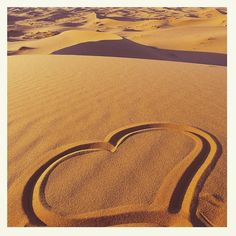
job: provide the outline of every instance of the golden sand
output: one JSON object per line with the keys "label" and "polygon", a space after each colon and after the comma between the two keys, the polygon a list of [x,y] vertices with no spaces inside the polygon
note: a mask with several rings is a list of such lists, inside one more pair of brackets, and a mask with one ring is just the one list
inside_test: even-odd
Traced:
{"label": "golden sand", "polygon": [[226,13],[224,9],[206,8],[161,8],[125,9],[121,8],[87,9],[57,8],[20,10],[10,8],[8,22],[8,138],[8,226],[204,226],[226,226],[226,66]]}

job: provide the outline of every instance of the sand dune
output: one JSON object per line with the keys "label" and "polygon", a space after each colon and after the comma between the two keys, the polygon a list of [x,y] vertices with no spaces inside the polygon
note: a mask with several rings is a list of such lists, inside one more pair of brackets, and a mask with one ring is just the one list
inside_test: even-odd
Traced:
{"label": "sand dune", "polygon": [[227,66],[227,57],[225,54],[217,53],[198,52],[190,51],[184,51],[161,49],[144,46],[144,45],[136,43],[126,39],[120,40],[101,40],[97,42],[90,42],[82,43],[72,46],[61,49],[54,52],[51,54],[62,55],[81,55],[102,56],[119,57],[136,58],[157,60],[174,61],[194,63],[213,65],[218,65]]}
{"label": "sand dune", "polygon": [[227,226],[226,151],[226,91],[227,49],[226,45],[227,13],[224,8],[177,8],[9,8],[8,15],[8,184],[8,226],[15,226],[206,226]]}
{"label": "sand dune", "polygon": [[226,53],[227,49],[225,42],[226,42],[226,31],[225,27],[199,26],[189,25],[185,26],[174,27],[163,29],[159,29],[159,32],[142,34],[138,34],[128,37],[132,40],[138,43],[143,44],[148,46],[152,46],[166,49],[170,49],[191,51],[214,52],[222,53]]}
{"label": "sand dune", "polygon": [[[24,12],[20,14],[10,11],[8,18],[9,23],[8,28],[9,51],[14,51],[18,48],[23,47],[47,47],[50,45],[59,47],[63,41],[68,41],[66,35],[61,35],[57,37],[50,37],[61,32],[76,30],[82,31],[80,35],[77,31],[73,37],[73,34],[68,32],[68,37],[72,40],[71,44],[65,42],[64,47],[67,47],[82,41],[75,39],[82,38],[84,43],[86,35],[83,31],[104,32],[116,34],[139,43],[165,49],[172,49],[226,53],[226,14],[222,13],[224,9],[205,8],[201,9],[195,8],[168,9],[158,8],[151,9],[139,8],[134,9],[132,8],[126,10],[118,8],[104,8],[67,9],[49,9],[46,11],[40,8],[32,12],[40,15],[30,20],[26,17],[33,11]],[[49,50],[39,50],[31,51],[31,54],[51,53]],[[49,41],[43,41],[38,43],[27,41],[47,37]],[[94,36],[88,32],[87,41],[94,37],[96,40],[98,34]],[[104,34],[103,39],[109,39],[109,35]],[[63,48],[62,46],[60,48],[52,50],[53,51]]]}
{"label": "sand dune", "polygon": [[[123,38],[111,33],[87,31],[82,31],[70,30],[53,37],[25,43],[25,42],[16,43],[12,44],[11,48],[8,53],[8,55],[33,54],[48,54],[71,55],[83,55],[102,56],[121,57],[136,58],[149,59],[173,61],[196,63],[214,65],[220,65],[225,66],[227,63],[227,55],[222,53],[202,52],[164,49],[143,45],[143,36],[142,39],[142,44]],[[173,38],[165,35],[163,35],[168,38]],[[164,37],[160,38],[164,42]],[[26,46],[19,46],[21,45],[28,45]]]}
{"label": "sand dune", "polygon": [[[22,48],[30,48],[33,50],[23,50],[23,54],[49,54],[57,50],[80,43],[93,41],[108,40],[115,40],[122,39],[118,36],[110,33],[103,32],[105,33],[94,32],[90,31],[83,31],[71,30],[62,33],[58,35],[50,37],[51,38],[42,39],[35,41],[26,42],[28,43],[22,42],[12,43],[9,52],[12,55],[17,55],[22,54]],[[22,46],[25,45],[27,46]]]}
{"label": "sand dune", "polygon": [[[9,58],[10,73],[9,88],[9,146],[14,145],[14,149],[9,149],[9,212],[11,216],[10,225],[25,225],[29,223],[39,225],[39,221],[35,221],[25,212],[21,202],[21,195],[29,178],[52,156],[46,157],[47,152],[63,145],[85,140],[99,140],[109,132],[128,123],[134,123],[156,119],[160,121],[179,122],[187,124],[193,124],[209,131],[219,138],[225,148],[223,126],[225,117],[219,114],[224,114],[225,95],[220,92],[225,85],[225,81],[221,79],[225,76],[225,67],[213,67],[189,64],[187,68],[185,63],[158,61],[151,61],[127,59],[116,58],[88,57],[72,56],[66,60],[66,67],[59,67],[60,63],[65,63],[65,56],[53,56],[46,56],[19,56]],[[166,150],[167,143],[172,139],[172,135],[165,136],[161,135],[162,145],[158,146],[159,151],[163,148],[162,154],[167,158],[166,169],[162,168],[163,177],[170,171],[177,157],[186,156],[191,149],[191,145],[180,137],[173,139],[173,146],[168,145],[168,154]],[[210,176],[203,188],[203,192],[217,193],[225,199],[225,191],[222,187],[224,180],[221,167],[225,161],[224,152],[218,163],[215,170]],[[48,194],[57,193],[57,187],[62,188],[60,177],[65,170],[69,171],[66,176],[70,173],[75,173],[80,180],[78,169],[67,168],[58,172],[48,190]],[[144,188],[150,196],[159,189],[159,184],[155,188],[149,183],[150,178],[142,178],[133,184],[139,192]],[[125,160],[133,162],[132,156],[139,150],[139,145],[134,149],[124,146],[129,154]],[[60,204],[60,209],[65,207],[60,196],[55,202],[51,202],[56,196],[52,195],[50,202],[54,205]],[[160,163],[153,155],[157,166],[151,171],[153,178],[158,172]],[[97,71],[96,77],[87,75],[87,62],[91,71]],[[96,205],[93,196],[88,204],[83,205],[84,200],[80,199],[82,206]],[[147,145],[154,148],[157,143],[154,136]],[[140,154],[143,160],[147,160],[148,154],[140,150]],[[86,187],[83,192],[80,188],[78,194],[82,196],[87,193]],[[210,110],[212,115],[204,119],[205,112]],[[107,121],[97,127],[97,121],[103,119]],[[29,71],[29,68],[34,68],[37,60],[38,70]],[[179,149],[184,148],[182,152],[175,152],[177,143]],[[70,192],[73,188],[74,180],[68,187]],[[204,102],[208,96],[212,97],[211,102]],[[30,203],[30,195],[28,191],[26,202]],[[134,89],[131,85],[135,79],[137,85]],[[120,76],[117,80],[112,79],[117,75],[118,71]],[[139,185],[141,180],[150,184]],[[127,199],[123,201],[125,205],[131,201]],[[60,129],[64,135],[57,136]],[[106,186],[99,184],[101,191]],[[33,90],[35,95],[28,99]],[[14,69],[20,65],[21,71]],[[105,72],[104,68],[114,68]],[[127,80],[127,73],[128,69],[130,80]],[[198,78],[204,75],[204,81]],[[196,104],[201,104],[197,111]],[[175,81],[171,80],[175,73]],[[147,100],[139,100],[144,96]],[[134,196],[140,196],[137,191]],[[66,102],[70,100],[70,107]],[[188,117],[184,114],[188,110]],[[150,174],[150,167],[146,172]],[[208,119],[212,120],[209,126]],[[209,88],[202,91],[201,88]],[[152,91],[153,96],[148,95]],[[171,92],[173,96],[167,96]],[[187,99],[191,94],[191,100]],[[66,117],[65,114],[73,114]],[[94,186],[99,185],[95,181]],[[166,68],[172,67],[171,71]],[[119,167],[116,173],[119,174]],[[180,71],[176,76],[176,71]],[[18,80],[13,78],[23,78]],[[147,85],[152,83],[152,87]],[[143,177],[145,172],[141,172]],[[127,116],[131,117],[128,121]],[[149,140],[146,136],[145,141]],[[108,193],[110,188],[108,184]]]}

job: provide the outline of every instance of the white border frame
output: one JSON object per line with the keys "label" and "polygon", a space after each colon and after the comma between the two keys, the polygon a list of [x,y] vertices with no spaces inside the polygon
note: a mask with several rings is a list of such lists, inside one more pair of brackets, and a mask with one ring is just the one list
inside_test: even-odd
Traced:
{"label": "white border frame", "polygon": [[[0,89],[0,132],[1,136],[0,143],[0,154],[1,152],[0,164],[0,235],[9,236],[28,236],[55,235],[59,236],[64,235],[76,236],[81,235],[114,235],[133,234],[137,236],[161,234],[163,236],[179,235],[180,236],[194,236],[207,235],[222,236],[227,235],[231,236],[235,235],[236,229],[236,160],[234,156],[236,152],[236,126],[236,94],[236,74],[235,70],[236,54],[236,1],[232,0],[228,1],[220,0],[204,0],[200,1],[190,0],[171,0],[167,1],[161,0],[89,0],[82,0],[78,1],[74,0],[11,0],[2,0],[0,4],[0,76],[1,80]],[[228,139],[228,166],[227,171],[228,181],[227,185],[228,195],[228,226],[224,228],[150,228],[146,227],[140,228],[68,228],[64,227],[58,228],[27,228],[7,227],[7,7],[65,7],[113,7],[117,6],[124,7],[175,7],[179,6],[184,7],[228,7],[228,65],[227,70],[228,84],[227,89],[228,97],[227,105]]]}

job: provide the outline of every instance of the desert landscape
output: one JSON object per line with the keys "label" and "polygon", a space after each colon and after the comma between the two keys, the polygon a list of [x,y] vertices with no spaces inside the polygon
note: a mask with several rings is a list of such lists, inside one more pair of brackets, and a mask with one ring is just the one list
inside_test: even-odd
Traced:
{"label": "desert landscape", "polygon": [[8,226],[32,227],[51,226],[103,227],[108,226],[135,227],[227,227],[227,52],[227,10],[223,8],[163,7],[149,8],[20,8],[8,8]]}

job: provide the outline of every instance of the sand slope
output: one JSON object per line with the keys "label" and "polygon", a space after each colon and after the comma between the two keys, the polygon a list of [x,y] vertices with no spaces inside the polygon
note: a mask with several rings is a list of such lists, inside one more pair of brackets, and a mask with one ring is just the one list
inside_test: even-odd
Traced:
{"label": "sand slope", "polygon": [[44,8],[10,8],[8,14],[8,202],[8,226],[204,226],[226,226],[226,173],[226,84],[227,47],[226,42],[227,11],[222,8]]}
{"label": "sand slope", "polygon": [[[62,33],[58,35],[50,37],[51,38],[42,39],[35,41],[27,41],[27,43],[13,43],[10,48],[10,52],[8,52],[12,55],[19,54],[49,54],[57,50],[80,43],[93,41],[106,40],[115,40],[122,39],[118,36],[110,33],[102,33],[90,31],[85,31],[71,30]],[[21,46],[21,45],[25,45],[26,46]]]}
{"label": "sand slope", "polygon": [[[226,95],[222,92],[226,86],[225,75],[226,71],[224,67],[190,64],[175,62],[150,61],[135,59],[97,57],[63,56],[25,56],[17,57],[9,57],[9,147],[15,146],[9,149],[9,203],[10,225],[26,225],[29,220],[25,214],[21,202],[21,197],[26,183],[38,168],[46,162],[45,155],[49,151],[66,144],[97,140],[102,140],[108,133],[117,128],[130,124],[156,120],[157,121],[187,124],[196,126],[216,135],[223,146],[223,153],[215,169],[208,179],[204,187],[203,192],[220,195],[224,200],[226,196],[225,181],[226,175],[225,160],[225,130],[224,126],[226,118],[225,113]],[[188,140],[180,136],[176,139],[172,134],[161,134],[160,139],[163,150],[161,154],[168,160],[165,164],[167,169],[162,168],[160,181],[174,166],[174,162],[185,156],[192,148]],[[63,168],[53,178],[52,186],[49,179],[48,192],[49,200],[54,207],[62,211],[67,204],[64,199],[57,195],[58,189],[62,187],[60,177],[74,172],[79,179],[89,174],[86,170],[80,174],[80,162],[78,162],[78,169]],[[112,195],[109,207],[121,204],[128,204],[134,201],[143,189],[146,186],[143,197],[138,202],[145,203],[145,197],[151,201],[160,186],[157,182],[156,186],[141,184],[137,181],[132,189],[136,189],[132,198],[117,199],[116,194]],[[87,199],[88,190],[97,189],[93,196],[100,196],[105,187],[109,193],[113,182],[104,186],[100,181],[99,189],[91,187],[84,188],[84,196],[82,189],[78,188],[78,194],[83,211],[89,211],[89,206],[96,207],[96,198]],[[125,168],[131,169],[133,160],[129,158],[138,151],[145,162],[148,158],[148,152],[143,152],[138,143],[131,149],[124,143],[123,147],[129,154],[125,160],[132,162]],[[144,140],[150,140],[145,148],[155,147],[157,143],[154,134],[150,133]],[[80,182],[72,182],[66,188],[64,194],[73,193]],[[149,178],[151,169],[147,167],[146,171],[142,170],[142,179],[149,182]],[[156,163],[152,176],[160,171],[160,163],[153,162],[156,158],[150,163]],[[124,183],[118,181],[115,177],[116,188]],[[128,187],[123,193],[126,197],[130,191]],[[98,202],[97,210],[105,205]],[[167,145],[173,137],[173,146]],[[74,211],[79,214],[80,208],[75,207]],[[96,70],[96,77],[90,72]],[[67,63],[65,67],[59,67],[63,63]],[[134,180],[126,177],[126,181]],[[135,80],[136,86],[131,86]],[[177,146],[181,152],[176,152]],[[99,183],[93,182],[94,187]],[[100,176],[99,181],[105,177]],[[82,168],[97,164],[91,164]],[[21,70],[16,70],[20,66]],[[208,114],[207,119],[204,114]],[[106,195],[102,199],[106,200]]]}

